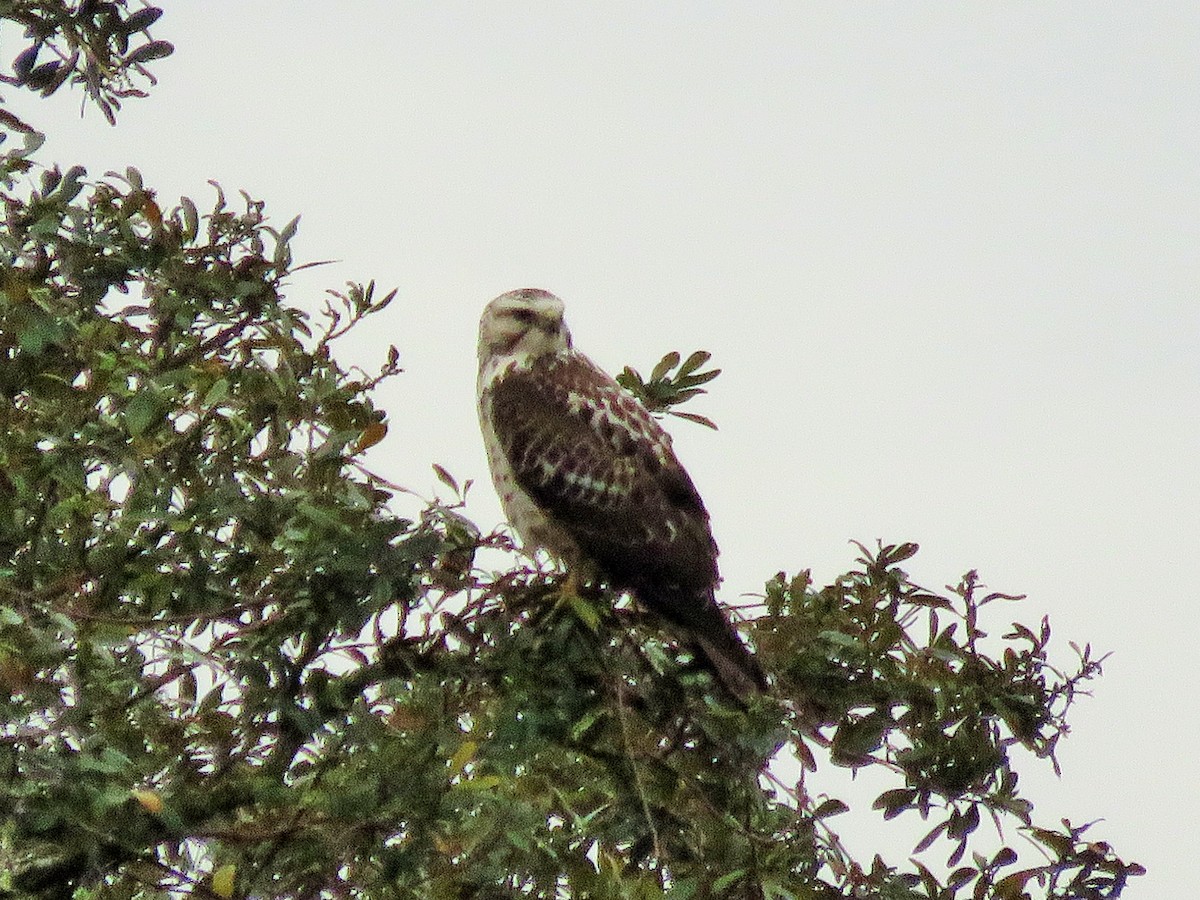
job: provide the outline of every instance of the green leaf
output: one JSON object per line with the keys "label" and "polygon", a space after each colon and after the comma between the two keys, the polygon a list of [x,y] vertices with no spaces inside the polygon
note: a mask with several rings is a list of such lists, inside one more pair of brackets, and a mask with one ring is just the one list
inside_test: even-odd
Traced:
{"label": "green leaf", "polygon": [[681,377],[690,375],[706,363],[711,357],[711,353],[702,350],[698,350],[690,354],[680,367],[678,375]]}
{"label": "green leaf", "polygon": [[947,885],[951,890],[956,890],[973,879],[978,874],[976,869],[972,867],[962,867],[952,872],[948,878]]}
{"label": "green leaf", "polygon": [[899,788],[885,791],[878,796],[872,804],[872,809],[883,810],[885,819],[894,818],[910,806],[916,797],[917,791],[911,788]]}
{"label": "green leaf", "polygon": [[676,377],[675,384],[684,388],[693,387],[710,382],[722,373],[722,369],[711,369],[711,370],[693,375],[683,376]]}
{"label": "green leaf", "polygon": [[858,651],[865,649],[863,642],[857,637],[838,631],[826,630],[819,633],[817,637],[826,642],[841,647]]}
{"label": "green leaf", "polygon": [[205,407],[210,408],[218,406],[224,401],[229,394],[230,390],[230,381],[226,378],[219,378],[212,385],[206,393],[202,402]]}
{"label": "green leaf", "polygon": [[237,875],[237,869],[235,864],[229,863],[218,867],[213,871],[210,882],[212,893],[223,900],[229,900],[233,897]]}
{"label": "green leaf", "polygon": [[483,775],[463,779],[457,786],[457,790],[476,792],[486,792],[491,791],[504,784],[504,779],[497,775]]}
{"label": "green leaf", "polygon": [[69,332],[65,322],[57,320],[35,307],[25,307],[24,320],[18,334],[18,344],[22,351],[36,356],[42,354],[47,347],[61,343]]}
{"label": "green leaf", "polygon": [[174,46],[169,42],[160,40],[150,42],[138,48],[130,53],[125,60],[127,64],[138,64],[166,57],[174,53]]}
{"label": "green leaf", "polygon": [[913,852],[917,854],[921,853],[928,849],[945,831],[949,824],[949,818],[938,824],[925,835],[915,846]]}
{"label": "green leaf", "polygon": [[1028,882],[1043,871],[1038,868],[1031,868],[1009,874],[995,883],[993,890],[995,898],[999,900],[1020,900],[1025,892],[1025,887]]}
{"label": "green leaf", "polygon": [[135,11],[129,15],[125,21],[120,23],[118,27],[122,32],[129,34],[148,29],[162,14],[162,10],[154,7],[147,7]]}
{"label": "green leaf", "polygon": [[468,764],[475,758],[478,748],[478,742],[471,740],[464,740],[459,746],[448,762],[449,777],[454,778],[460,775]]}
{"label": "green leaf", "polygon": [[132,396],[126,406],[124,413],[124,417],[126,428],[132,437],[139,437],[162,421],[165,409],[164,405],[156,393],[151,390],[142,390]]}
{"label": "green leaf", "polygon": [[679,364],[680,356],[678,352],[671,351],[662,358],[652,371],[649,380],[651,382],[655,382],[661,380],[667,373]]}
{"label": "green leaf", "polygon": [[449,472],[441,465],[434,463],[432,467],[437,478],[441,482],[457,495],[459,492],[459,487],[457,482]]}
{"label": "green leaf", "polygon": [[193,242],[199,234],[199,214],[194,202],[189,197],[181,197],[180,206],[183,216],[182,240],[186,244]]}
{"label": "green leaf", "polygon": [[996,853],[991,862],[991,867],[998,868],[1014,864],[1018,859],[1017,852],[1008,847],[1003,847]]}
{"label": "green leaf", "polygon": [[835,798],[829,798],[822,802],[813,810],[812,815],[814,819],[823,819],[832,817],[849,811],[849,806],[842,801]]}
{"label": "green leaf", "polygon": [[718,893],[732,886],[745,878],[747,874],[746,870],[740,868],[732,871],[718,878],[713,884],[713,891]]}
{"label": "green leaf", "polygon": [[575,595],[568,595],[567,600],[571,608],[588,629],[594,632],[598,632],[600,625],[600,618],[599,614],[593,605],[585,599]]}
{"label": "green leaf", "polygon": [[108,775],[115,775],[126,771],[132,766],[132,762],[126,755],[111,747],[104,747],[98,755],[80,754],[77,763],[80,770],[85,771],[92,771]]}
{"label": "green leaf", "polygon": [[86,168],[80,165],[75,165],[69,168],[59,185],[55,197],[59,203],[68,203],[76,198],[83,186],[81,181],[86,175]]}
{"label": "green leaf", "polygon": [[713,430],[718,430],[718,426],[711,420],[704,416],[688,412],[681,412],[672,410],[670,413],[672,416],[688,420],[707,427]]}
{"label": "green leaf", "polygon": [[279,232],[278,237],[279,242],[285,244],[289,242],[297,233],[301,217],[297,215],[290,220]]}
{"label": "green leaf", "polygon": [[839,765],[861,765],[868,756],[879,749],[883,736],[893,722],[886,716],[878,713],[871,713],[859,719],[849,719],[842,722],[838,727],[832,742],[833,761]]}

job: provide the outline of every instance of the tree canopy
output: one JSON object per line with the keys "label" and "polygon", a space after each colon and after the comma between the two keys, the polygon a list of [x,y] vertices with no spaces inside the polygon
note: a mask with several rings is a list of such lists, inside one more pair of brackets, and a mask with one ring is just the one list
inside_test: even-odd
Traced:
{"label": "tree canopy", "polygon": [[[1019,788],[1015,758],[1052,765],[1070,706],[1102,664],[1085,644],[1060,659],[1047,621],[1010,622],[1005,614],[1021,598],[987,590],[972,571],[941,592],[915,585],[902,568],[916,544],[862,545],[851,570],[824,587],[806,573],[769,575],[746,632],[774,686],[746,707],[732,701],[654,619],[600,586],[568,594],[558,573],[516,552],[504,530],[486,534],[464,516],[459,483],[439,468],[448,496],[407,517],[396,511],[396,488],[363,465],[363,452],[386,439],[387,417],[372,398],[379,383],[400,373],[396,349],[371,373],[338,359],[337,339],[384,311],[394,294],[352,283],[309,310],[287,297],[296,220],[274,225],[263,202],[246,194],[164,205],[135,168],[101,177],[41,162],[38,130],[0,107],[0,659],[0,896],[57,898],[260,897],[1000,898],[1111,898],[1139,873],[1085,824],[1041,822]],[[148,35],[161,11],[120,2],[0,2],[0,17],[27,37],[4,79],[11,89],[48,93],[77,84],[109,120],[154,81],[146,66],[173,49]],[[893,782],[862,815],[926,819],[928,834],[909,855],[854,859],[839,839],[836,819],[849,805],[810,787],[824,766],[877,769]],[[705,354],[669,355],[645,379],[629,368],[621,382],[660,412],[673,412],[712,379]]]}

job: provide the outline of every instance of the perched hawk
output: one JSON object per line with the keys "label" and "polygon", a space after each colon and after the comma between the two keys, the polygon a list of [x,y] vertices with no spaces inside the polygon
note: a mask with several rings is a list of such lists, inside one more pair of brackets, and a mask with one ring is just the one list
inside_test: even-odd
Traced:
{"label": "perched hawk", "polygon": [[546,549],[578,576],[603,578],[613,587],[630,591],[640,603],[672,623],[734,695],[743,698],[766,687],[762,671],[713,598],[719,576],[707,512],[689,476],[677,461],[668,435],[645,408],[583,354],[573,349],[561,299],[541,289],[521,289],[501,295],[487,305],[480,320],[478,400],[481,423],[492,476],[508,519],[527,545]]}

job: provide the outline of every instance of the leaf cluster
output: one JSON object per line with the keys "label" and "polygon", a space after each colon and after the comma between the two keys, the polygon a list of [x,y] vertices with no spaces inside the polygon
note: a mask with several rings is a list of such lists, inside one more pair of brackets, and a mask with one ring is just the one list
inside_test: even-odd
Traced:
{"label": "leaf cluster", "polygon": [[[1046,829],[1033,820],[1033,804],[1020,794],[1012,752],[1021,749],[1056,766],[1055,747],[1068,730],[1066,714],[1089,680],[1101,674],[1102,659],[1093,659],[1090,648],[1072,645],[1077,657],[1073,671],[1064,671],[1049,658],[1051,629],[1045,618],[1036,631],[1016,622],[997,640],[982,628],[985,606],[1024,598],[983,590],[973,570],[941,595],[913,583],[899,565],[917,552],[916,544],[882,545],[873,554],[860,544],[859,567],[817,591],[805,571],[791,579],[781,573],[768,583],[765,598],[768,612],[752,629],[762,657],[772,659],[780,693],[797,700],[797,730],[828,750],[831,763],[856,769],[869,766],[890,773],[902,783],[881,793],[872,805],[887,821],[907,813],[936,823],[913,850],[920,855],[944,838],[949,848],[946,865],[951,872],[943,881],[917,859],[907,871],[877,860],[869,872],[849,859],[836,862],[839,842],[832,830],[825,835],[831,869],[846,891],[903,884],[907,896],[948,898],[957,896],[1019,898],[1035,883],[1046,897],[1116,897],[1141,866],[1123,863],[1106,844],[1083,841],[1084,828]],[[1007,843],[994,852],[972,851],[981,824],[990,820],[1001,838],[1007,822],[1047,859],[1031,866]],[[804,770],[815,770],[816,760],[808,745],[794,744]],[[846,810],[840,801],[824,801],[822,819]],[[802,779],[797,796],[806,803]]]}
{"label": "leaf cluster", "polygon": [[387,306],[370,285],[330,295],[319,330],[281,299],[296,222],[274,230],[256,199],[231,207],[221,191],[205,216],[189,198],[164,213],[135,170],[92,183],[82,168],[44,170],[34,183],[22,182],[9,154],[0,163],[7,175],[0,247],[0,622],[0,749],[4,823],[0,832],[0,888],[23,892],[66,890],[112,868],[133,873],[131,883],[156,883],[161,872],[192,871],[185,836],[209,829],[264,791],[282,791],[300,749],[340,701],[323,690],[315,662],[330,650],[332,635],[357,635],[374,616],[402,617],[440,537],[381,508],[389,493],[364,476],[350,477],[354,455],[386,433],[382,414],[365,394],[377,380],[396,371],[395,353],[377,377],[343,370],[334,362],[330,343],[351,324]]}
{"label": "leaf cluster", "polygon": [[712,358],[708,351],[695,351],[682,361],[679,352],[672,351],[664,356],[653,368],[648,379],[643,379],[637,370],[627,366],[615,379],[652,412],[666,414],[704,425],[715,430],[717,426],[709,418],[695,413],[678,411],[674,407],[706,392],[700,386],[713,380],[721,373],[720,369],[700,370]]}
{"label": "leaf cluster", "polygon": [[[123,99],[147,96],[140,82],[157,83],[145,64],[170,55],[175,49],[169,42],[149,38],[149,30],[162,14],[161,9],[149,5],[130,11],[127,3],[104,0],[79,0],[75,2],[44,2],[40,0],[4,0],[0,5],[0,18],[23,26],[27,45],[11,62],[11,74],[0,76],[0,81],[49,96],[68,82],[83,85],[89,97],[113,125]],[[5,111],[6,123],[23,131],[29,128]]]}

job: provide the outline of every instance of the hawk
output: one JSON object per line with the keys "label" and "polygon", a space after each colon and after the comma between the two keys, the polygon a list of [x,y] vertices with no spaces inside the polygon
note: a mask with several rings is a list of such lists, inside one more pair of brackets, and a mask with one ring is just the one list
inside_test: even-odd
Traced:
{"label": "hawk", "polygon": [[707,511],[691,480],[673,453],[670,437],[643,405],[572,345],[561,299],[541,289],[520,289],[503,294],[487,304],[480,321],[478,395],[480,420],[491,473],[506,516],[527,547],[544,549],[566,566],[570,578],[602,578],[615,588],[629,591],[643,606],[669,621],[734,696],[743,699],[766,688],[763,672],[714,599],[719,575]]}

